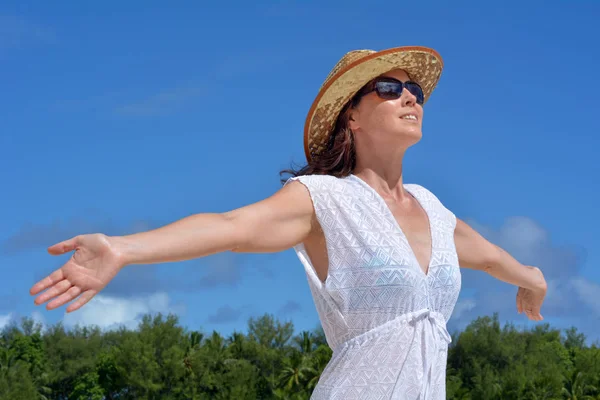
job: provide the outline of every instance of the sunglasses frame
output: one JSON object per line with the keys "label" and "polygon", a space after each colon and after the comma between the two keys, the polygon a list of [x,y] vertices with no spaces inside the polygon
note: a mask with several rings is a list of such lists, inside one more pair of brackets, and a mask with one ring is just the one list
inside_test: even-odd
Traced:
{"label": "sunglasses frame", "polygon": [[[404,82],[392,77],[378,77],[365,84],[363,87],[355,96],[353,100],[353,104],[357,104],[360,98],[372,92],[376,92],[376,93],[381,99],[388,100],[392,100],[400,98],[404,89],[408,90],[412,94],[417,98],[417,104],[423,105],[424,101],[423,89],[421,87],[417,82],[412,81],[408,81]],[[391,97],[382,95],[382,90],[379,86],[380,83],[392,83],[400,85],[401,89],[397,97]],[[410,91],[408,85],[413,85],[418,87],[420,91],[420,95],[416,95]]]}

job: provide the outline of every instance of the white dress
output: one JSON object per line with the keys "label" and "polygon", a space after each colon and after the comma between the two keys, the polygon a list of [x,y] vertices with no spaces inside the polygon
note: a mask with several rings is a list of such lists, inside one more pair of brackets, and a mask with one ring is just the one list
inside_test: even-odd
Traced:
{"label": "white dress", "polygon": [[402,399],[437,400],[445,399],[447,349],[451,339],[446,327],[459,295],[461,284],[461,275],[454,241],[455,217],[430,191],[417,184],[404,184],[405,189],[417,199],[428,215],[432,240],[432,253],[427,275],[421,268],[417,259],[399,225],[382,197],[363,180],[353,175],[343,178],[324,175],[310,175],[290,178],[287,183],[297,180],[303,183],[309,190],[318,219],[324,232],[329,261],[328,274],[324,284],[318,277],[302,243],[294,248],[305,269],[313,299],[329,345],[333,351],[332,357],[322,374],[311,398],[316,400],[325,399]]}

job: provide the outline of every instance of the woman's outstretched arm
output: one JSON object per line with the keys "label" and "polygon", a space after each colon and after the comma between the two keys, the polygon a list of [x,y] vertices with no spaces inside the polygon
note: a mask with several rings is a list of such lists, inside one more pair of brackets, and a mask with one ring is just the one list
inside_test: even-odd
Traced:
{"label": "woman's outstretched arm", "polygon": [[78,298],[67,307],[67,312],[75,311],[85,304],[109,283],[123,267],[133,264],[146,264],[189,260],[225,251],[248,252],[275,252],[287,249],[305,240],[312,230],[314,218],[314,209],[307,189],[300,182],[292,182],[268,198],[229,212],[197,214],[186,217],[157,229],[125,236],[107,236],[103,234],[86,234],[77,236],[56,244],[48,248],[49,254],[58,255],[73,251],[72,257],[62,266],[31,287],[30,295],[38,295],[33,303],[39,305],[49,301],[46,308],[51,310]]}
{"label": "woman's outstretched arm", "polygon": [[517,313],[525,312],[529,319],[536,320],[542,320],[541,307],[547,291],[547,285],[543,274],[539,268],[534,266],[527,266],[520,263],[507,252],[498,246],[488,241],[466,223],[457,218],[457,223],[454,236],[460,267],[483,271],[500,280],[519,287],[517,294]]}
{"label": "woman's outstretched arm", "polygon": [[311,230],[314,211],[308,192],[303,185],[293,182],[265,200],[225,213],[197,214],[182,219],[160,228],[153,230],[113,239],[125,265],[179,261],[202,257],[225,251],[256,253],[281,251],[289,248],[304,240]]}

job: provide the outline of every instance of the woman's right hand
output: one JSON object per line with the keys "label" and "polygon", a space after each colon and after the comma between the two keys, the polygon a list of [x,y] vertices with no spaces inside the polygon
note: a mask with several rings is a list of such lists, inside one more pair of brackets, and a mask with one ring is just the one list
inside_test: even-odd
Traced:
{"label": "woman's right hand", "polygon": [[71,251],[75,251],[71,258],[62,266],[49,275],[32,286],[30,294],[35,295],[46,289],[49,289],[35,298],[34,303],[40,305],[50,300],[46,307],[50,311],[77,298],[77,300],[68,306],[66,311],[71,312],[80,308],[88,302],[108,284],[124,266],[119,253],[108,236],[101,234],[87,234],[77,236],[49,247],[48,252],[53,255],[60,255]]}

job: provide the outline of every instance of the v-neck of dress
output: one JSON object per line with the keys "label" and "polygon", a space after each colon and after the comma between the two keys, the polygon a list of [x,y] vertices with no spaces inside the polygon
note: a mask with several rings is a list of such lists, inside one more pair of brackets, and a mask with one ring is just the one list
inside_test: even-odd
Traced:
{"label": "v-neck of dress", "polygon": [[353,174],[348,175],[353,178],[366,188],[369,192],[373,194],[384,210],[386,215],[394,225],[397,231],[402,235],[411,254],[411,256],[416,265],[417,269],[422,273],[425,278],[428,278],[433,263],[434,247],[434,243],[433,226],[430,214],[426,207],[422,203],[420,198],[405,184],[403,184],[404,189],[415,199],[426,215],[431,243],[431,250],[427,267],[427,271],[424,271],[405,233],[402,229],[398,221],[393,214],[390,208],[381,195],[363,179]]}

